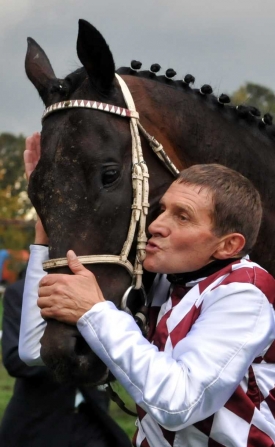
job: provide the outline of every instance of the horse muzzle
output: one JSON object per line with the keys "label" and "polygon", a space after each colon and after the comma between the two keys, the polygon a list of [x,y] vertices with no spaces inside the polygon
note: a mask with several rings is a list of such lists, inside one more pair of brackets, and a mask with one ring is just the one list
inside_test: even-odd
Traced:
{"label": "horse muzzle", "polygon": [[100,384],[105,383],[108,377],[108,370],[106,366],[93,352],[79,332],[76,327],[72,326],[52,320],[48,320],[44,334],[41,340],[41,357],[47,367],[52,371],[55,378],[58,382],[79,385],[87,384],[96,386]]}

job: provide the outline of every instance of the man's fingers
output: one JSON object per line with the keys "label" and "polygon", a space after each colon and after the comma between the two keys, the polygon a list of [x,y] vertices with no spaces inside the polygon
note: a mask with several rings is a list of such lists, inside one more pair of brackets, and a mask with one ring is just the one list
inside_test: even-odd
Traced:
{"label": "man's fingers", "polygon": [[50,296],[47,296],[43,297],[39,297],[37,301],[37,304],[40,309],[47,313],[47,316],[52,318],[56,318],[64,312],[64,303],[62,303],[62,300]]}
{"label": "man's fingers", "polygon": [[25,143],[25,150],[32,152],[32,143],[34,134],[26,138]]}
{"label": "man's fingers", "polygon": [[[75,323],[74,319],[71,319],[66,316],[60,315],[59,317],[55,316],[54,318],[61,322],[74,326],[76,325],[76,321]],[[53,318],[52,314],[51,316],[51,311],[48,309],[42,309],[40,313],[43,319],[47,321],[48,320]]]}
{"label": "man's fingers", "polygon": [[38,301],[37,299],[37,304],[40,309],[49,308],[51,307],[51,301],[50,297],[45,295],[46,296],[39,296]]}
{"label": "man's fingers", "polygon": [[46,275],[41,279],[39,283],[39,287],[50,286],[54,285],[57,281],[59,283],[63,282],[63,279],[68,277],[70,275],[56,274],[50,274]]}
{"label": "man's fingers", "polygon": [[45,319],[45,320],[54,318],[61,322],[64,322],[68,324],[75,325],[78,318],[75,318],[70,310],[65,310],[56,306],[50,306],[44,305],[46,306],[42,307],[40,313],[43,319]]}
{"label": "man's fingers", "polygon": [[37,132],[31,136],[26,138],[24,156],[25,170],[28,181],[31,174],[35,168],[39,160],[40,156],[40,134],[41,133]]}
{"label": "man's fingers", "polygon": [[78,259],[76,255],[73,250],[69,250],[67,253],[68,267],[69,265],[70,269],[75,275],[79,275],[90,276],[91,274],[83,265]]}
{"label": "man's fingers", "polygon": [[45,286],[41,287],[40,285],[38,292],[38,297],[40,298],[44,297],[48,297],[48,298],[55,292],[54,290],[54,286]]}
{"label": "man's fingers", "polygon": [[39,132],[37,132],[33,134],[32,149],[36,156],[36,159],[38,163],[38,161],[40,157],[41,149],[41,136]]}
{"label": "man's fingers", "polygon": [[43,295],[38,297],[37,304],[40,309],[52,309],[53,313],[55,310],[55,312],[59,310],[61,311],[67,308],[66,301],[66,300],[61,299],[63,298],[58,296],[58,297],[51,295]]}
{"label": "man's fingers", "polygon": [[24,159],[25,171],[27,179],[28,180],[34,168],[32,167],[34,166],[33,159],[33,155],[31,151],[27,150],[25,150],[23,155]]}
{"label": "man's fingers", "polygon": [[59,319],[61,316],[62,318],[62,310],[59,309],[53,306],[50,307],[45,305],[45,306],[40,305],[40,313],[43,319],[53,319],[51,318]]}

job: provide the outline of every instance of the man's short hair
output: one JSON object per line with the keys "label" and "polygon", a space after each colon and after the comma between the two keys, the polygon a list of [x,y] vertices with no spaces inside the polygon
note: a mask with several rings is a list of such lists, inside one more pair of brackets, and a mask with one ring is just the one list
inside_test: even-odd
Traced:
{"label": "man's short hair", "polygon": [[262,210],[261,199],[259,193],[250,181],[238,172],[224,166],[217,164],[201,164],[199,165],[194,165],[180,172],[176,181],[179,183],[197,185],[209,190],[212,194],[213,204],[213,213],[211,217],[213,221],[213,231],[218,237],[233,233],[240,233],[245,237],[246,243],[241,253],[249,253],[252,249],[256,241],[261,223],[262,215]]}

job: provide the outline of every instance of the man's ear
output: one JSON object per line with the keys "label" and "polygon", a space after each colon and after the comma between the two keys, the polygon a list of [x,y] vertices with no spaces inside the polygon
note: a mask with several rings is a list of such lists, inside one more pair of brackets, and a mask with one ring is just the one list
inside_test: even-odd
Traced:
{"label": "man's ear", "polygon": [[214,259],[221,259],[219,260],[231,258],[237,256],[242,250],[245,245],[246,241],[244,236],[242,234],[238,233],[232,233],[222,237],[217,249],[216,250],[213,254]]}

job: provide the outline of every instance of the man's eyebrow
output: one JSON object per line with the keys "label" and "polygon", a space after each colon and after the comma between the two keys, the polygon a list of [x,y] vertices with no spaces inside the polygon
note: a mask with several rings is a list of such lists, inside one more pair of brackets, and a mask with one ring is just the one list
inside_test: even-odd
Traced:
{"label": "man's eyebrow", "polygon": [[[193,208],[186,204],[182,204],[181,202],[177,202],[173,204],[173,207],[180,211],[184,211],[191,215],[195,215]],[[162,197],[159,202],[159,205],[165,205],[165,201]]]}
{"label": "man's eyebrow", "polygon": [[191,215],[194,215],[195,213],[193,208],[186,204],[183,204],[179,202],[180,203],[176,203],[175,202],[174,207],[180,211],[184,211]]}

